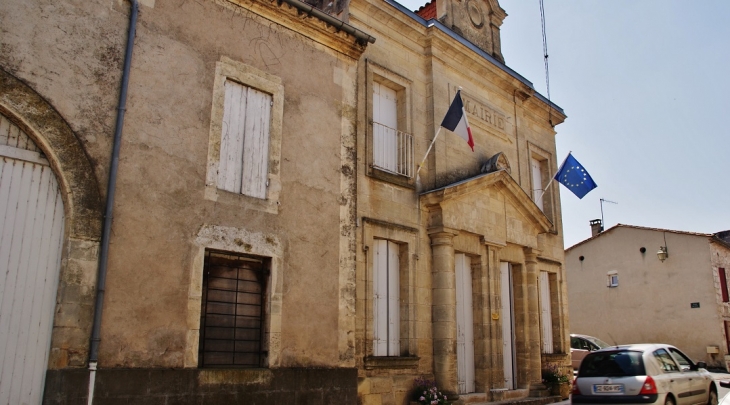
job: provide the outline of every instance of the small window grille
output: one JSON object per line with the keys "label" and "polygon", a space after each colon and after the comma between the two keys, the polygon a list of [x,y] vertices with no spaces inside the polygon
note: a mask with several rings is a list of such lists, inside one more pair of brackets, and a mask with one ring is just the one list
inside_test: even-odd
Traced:
{"label": "small window grille", "polygon": [[268,270],[264,259],[248,256],[217,252],[207,250],[204,267],[199,352],[199,367],[236,367],[247,368],[264,367],[267,353],[264,340],[265,330],[266,298]]}

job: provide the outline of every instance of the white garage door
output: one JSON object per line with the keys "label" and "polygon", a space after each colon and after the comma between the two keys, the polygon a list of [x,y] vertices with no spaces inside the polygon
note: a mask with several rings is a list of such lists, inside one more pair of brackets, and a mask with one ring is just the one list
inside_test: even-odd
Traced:
{"label": "white garage door", "polygon": [[56,178],[47,161],[27,135],[4,116],[0,115],[0,404],[41,404],[45,373],[47,366],[61,255],[64,215],[63,204]]}

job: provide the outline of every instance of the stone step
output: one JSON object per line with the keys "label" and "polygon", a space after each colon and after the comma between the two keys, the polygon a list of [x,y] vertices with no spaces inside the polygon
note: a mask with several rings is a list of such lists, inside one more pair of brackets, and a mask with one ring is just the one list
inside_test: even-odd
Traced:
{"label": "stone step", "polygon": [[459,399],[453,402],[454,405],[532,405],[545,405],[554,403],[563,400],[558,396],[535,397],[507,398],[503,399],[500,401],[496,401],[488,402],[486,394],[468,394],[466,395],[459,395]]}

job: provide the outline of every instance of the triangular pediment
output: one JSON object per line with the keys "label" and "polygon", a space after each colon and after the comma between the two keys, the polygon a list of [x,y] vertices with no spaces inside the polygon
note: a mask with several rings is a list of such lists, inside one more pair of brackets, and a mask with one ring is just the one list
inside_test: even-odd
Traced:
{"label": "triangular pediment", "polygon": [[446,207],[465,202],[470,205],[479,204],[480,196],[496,192],[504,199],[520,218],[532,225],[537,233],[545,233],[551,231],[553,226],[550,220],[511,176],[504,169],[499,171],[483,174],[448,185],[439,189],[423,192],[420,197],[422,202],[427,206],[437,206]]}

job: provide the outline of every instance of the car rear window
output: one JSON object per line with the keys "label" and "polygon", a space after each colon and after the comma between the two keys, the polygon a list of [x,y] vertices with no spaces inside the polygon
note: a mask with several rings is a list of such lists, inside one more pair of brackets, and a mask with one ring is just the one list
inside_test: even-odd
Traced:
{"label": "car rear window", "polygon": [[625,350],[617,350],[591,353],[585,357],[581,364],[579,372],[579,377],[608,377],[631,376],[637,376],[646,375],[641,352]]}

